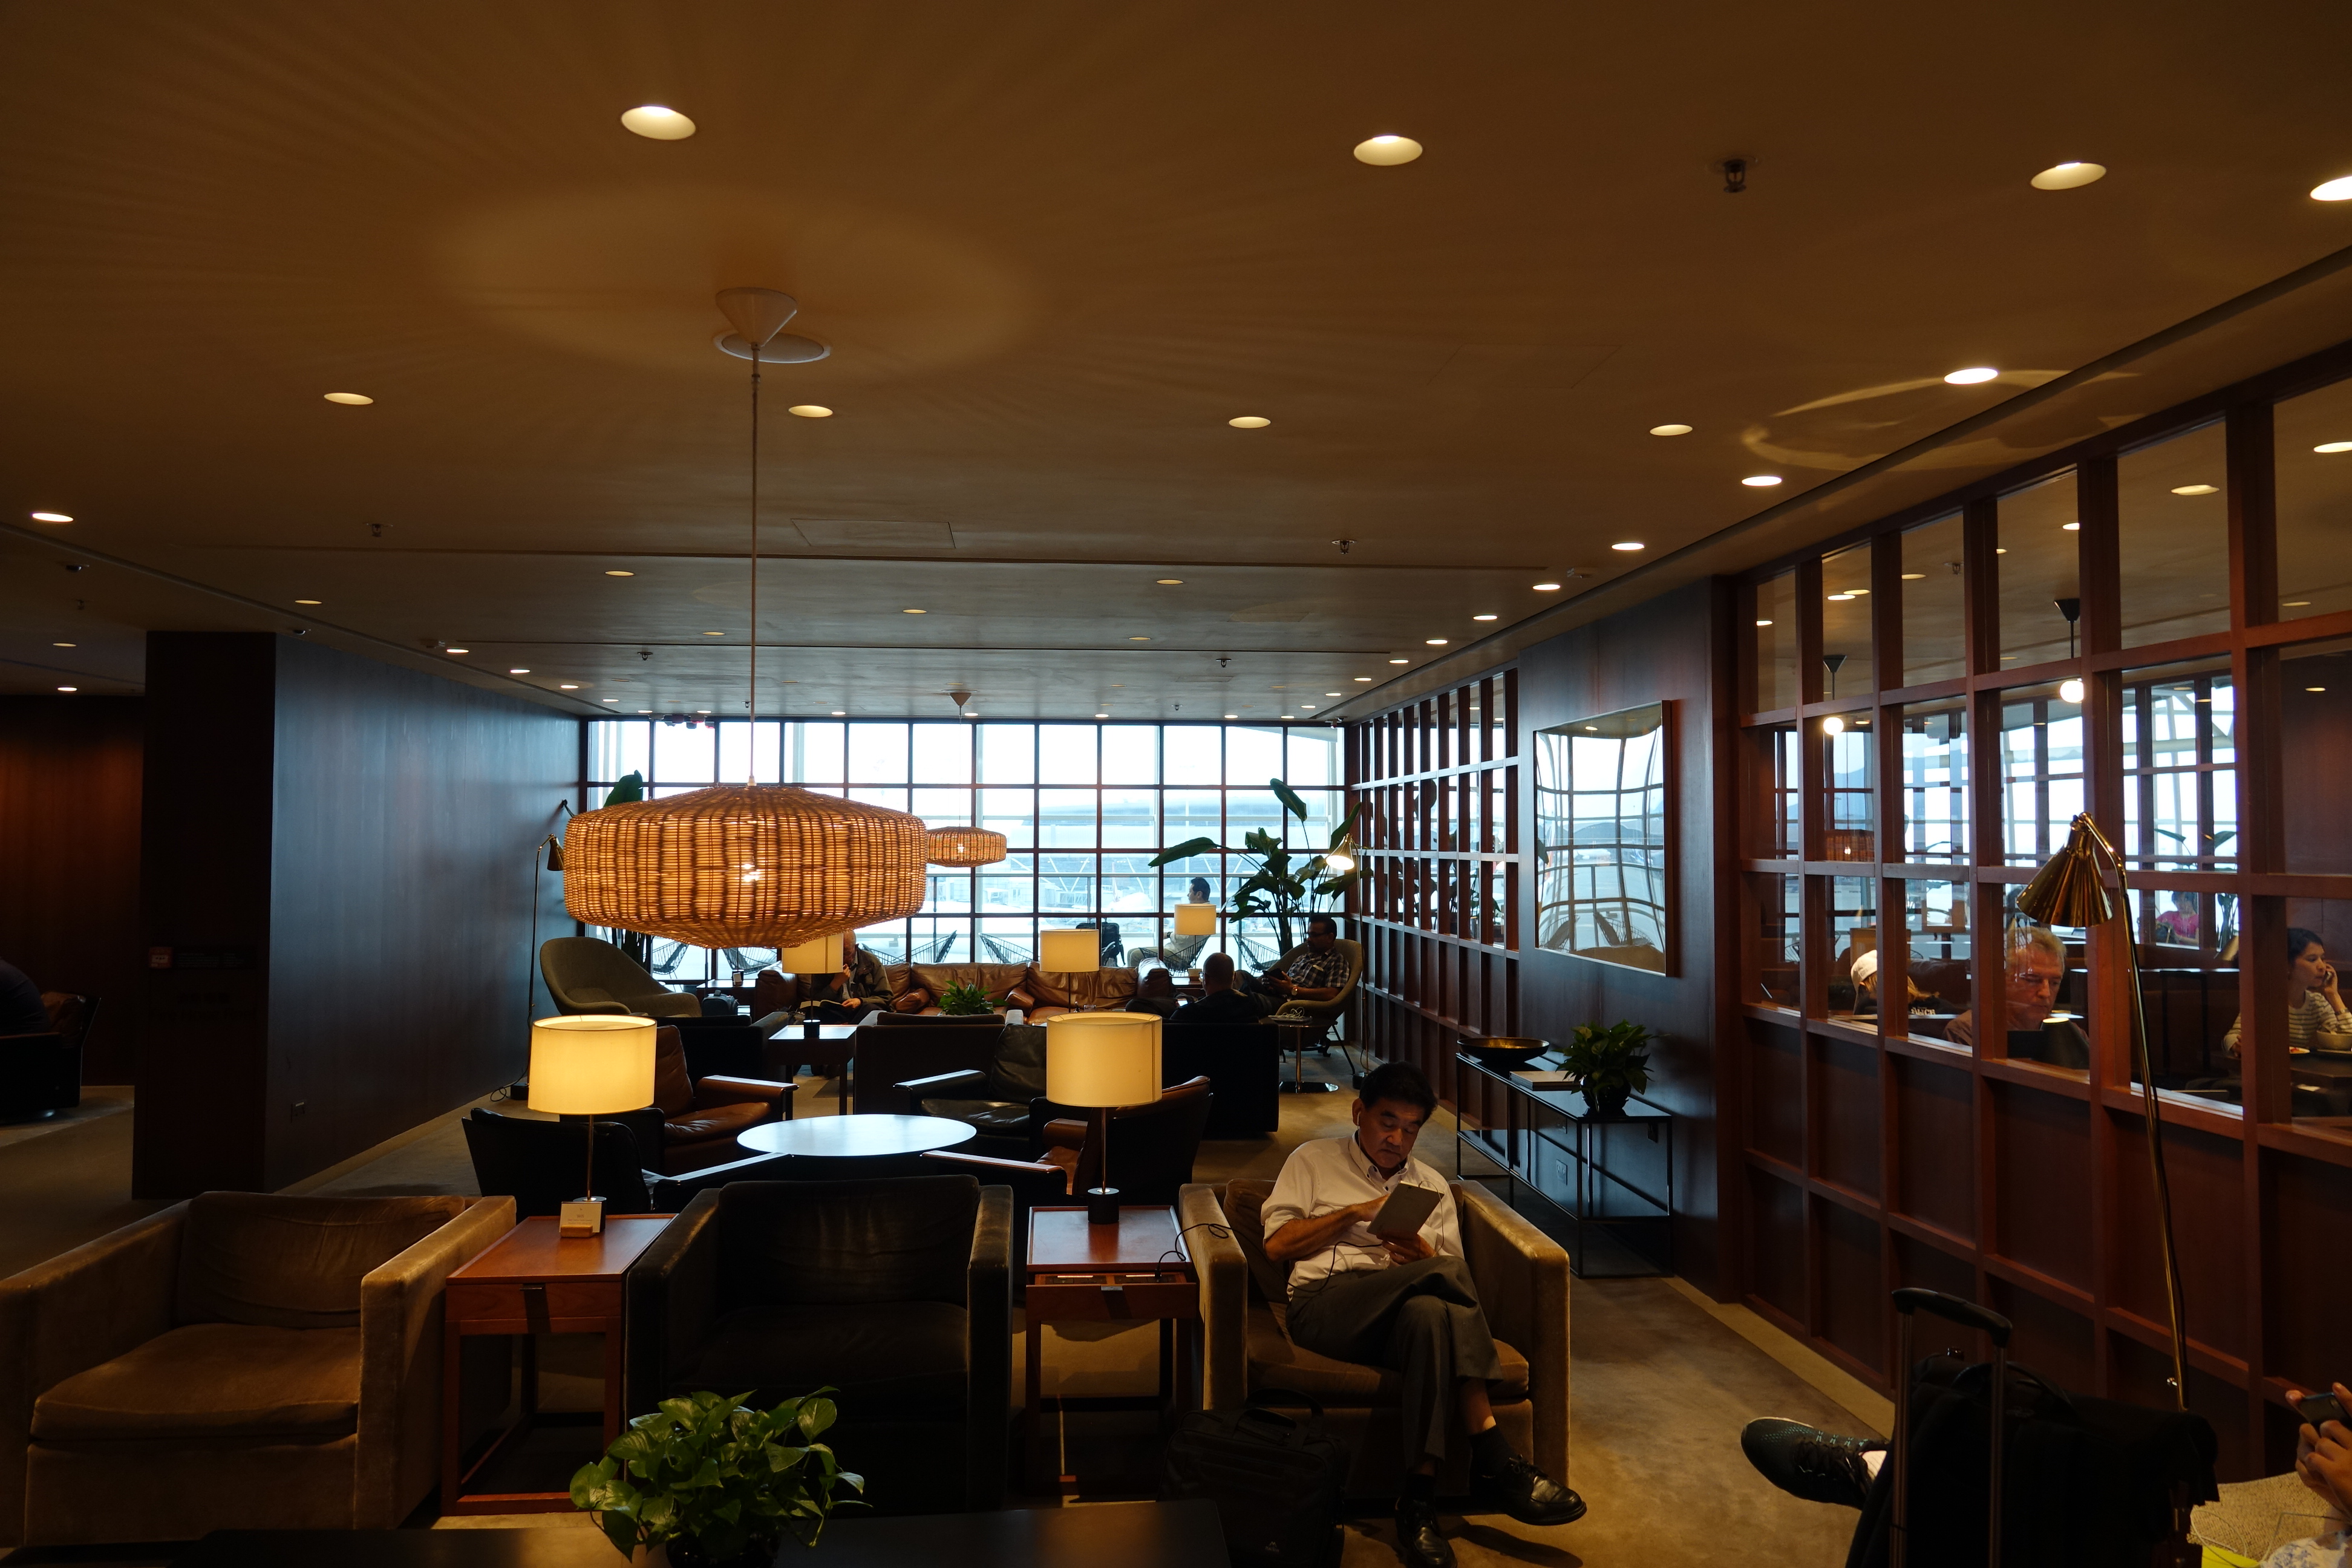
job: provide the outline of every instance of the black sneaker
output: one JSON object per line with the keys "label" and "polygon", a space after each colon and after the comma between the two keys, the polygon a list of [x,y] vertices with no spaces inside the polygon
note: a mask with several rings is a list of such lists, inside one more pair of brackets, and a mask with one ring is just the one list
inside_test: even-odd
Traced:
{"label": "black sneaker", "polygon": [[1454,1568],[1455,1561],[1451,1546],[1439,1529],[1437,1512],[1433,1500],[1401,1495],[1397,1503],[1395,1518],[1398,1553],[1409,1568]]}
{"label": "black sneaker", "polygon": [[1741,1448],[1756,1469],[1779,1489],[1806,1500],[1862,1508],[1873,1480],[1862,1456],[1887,1448],[1885,1441],[1833,1435],[1796,1421],[1781,1418],[1760,1418],[1748,1423],[1741,1432]]}
{"label": "black sneaker", "polygon": [[1530,1462],[1515,1453],[1508,1453],[1495,1474],[1474,1477],[1474,1496],[1479,1500],[1494,1502],[1517,1521],[1541,1526],[1568,1524],[1584,1516],[1586,1502],[1576,1493],[1553,1480]]}

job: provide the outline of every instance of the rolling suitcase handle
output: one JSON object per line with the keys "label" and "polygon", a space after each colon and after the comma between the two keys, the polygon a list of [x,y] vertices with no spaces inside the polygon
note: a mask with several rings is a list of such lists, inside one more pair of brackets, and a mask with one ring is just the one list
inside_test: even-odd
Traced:
{"label": "rolling suitcase handle", "polygon": [[1958,1324],[1986,1332],[1993,1344],[1989,1408],[1990,1431],[1989,1568],[2000,1568],[2007,1346],[2013,1328],[2009,1320],[1981,1306],[1945,1293],[1920,1288],[1904,1288],[1892,1294],[1899,1316],[1895,1429],[1892,1443],[1894,1503],[1890,1568],[1906,1568],[1907,1551],[1908,1455],[1913,1322],[1916,1312],[1922,1310]]}

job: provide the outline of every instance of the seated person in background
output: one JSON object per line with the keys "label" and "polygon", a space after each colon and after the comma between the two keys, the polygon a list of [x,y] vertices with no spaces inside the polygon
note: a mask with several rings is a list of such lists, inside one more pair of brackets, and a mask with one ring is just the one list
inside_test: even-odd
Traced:
{"label": "seated person in background", "polygon": [[[1131,950],[1134,965],[1139,969],[1146,960],[1156,959],[1171,970],[1189,969],[1208,940],[1207,936],[1173,935],[1160,946],[1139,945]],[[1205,878],[1196,877],[1189,882],[1187,902],[1205,905],[1213,900],[1211,886]]]}
{"label": "seated person in background", "polygon": [[858,1021],[876,1009],[888,1006],[892,994],[882,961],[858,945],[853,931],[843,934],[843,968],[803,1009],[803,1019],[814,1016],[818,1022],[839,1023]]}
{"label": "seated person in background", "polygon": [[[2309,1047],[2319,1032],[2352,1032],[2352,1012],[2347,1012],[2341,996],[2337,973],[2326,960],[2325,948],[2315,932],[2303,927],[2289,927],[2285,935],[2289,960],[2286,1015],[2289,1046]],[[2242,1018],[2234,1021],[2225,1035],[2225,1049],[2231,1058],[2239,1057]]]}
{"label": "seated person in background", "polygon": [[2200,931],[2200,920],[2196,894],[2185,891],[2175,891],[2170,896],[2172,908],[2158,915],[2154,922],[2157,932],[2156,941],[2165,944],[2197,946]]}
{"label": "seated person in background", "polygon": [[[2040,927],[2012,926],[2007,935],[2005,1009],[2010,1057],[2038,1060],[2059,1067],[2086,1068],[2089,1064],[2089,1044],[2078,1025],[2067,1020],[2049,1021],[2066,975],[2064,943],[2051,931]],[[1977,1047],[1973,1010],[1961,1013],[1946,1027],[1947,1039],[1973,1050]]]}
{"label": "seated person in background", "polygon": [[1180,1009],[1171,972],[1164,968],[1152,971],[1139,978],[1134,994],[1122,1009],[1129,1012],[1155,1014],[1164,1018],[1170,1017]]}
{"label": "seated person in background", "polygon": [[[1855,992],[1854,1010],[1859,1014],[1875,1013],[1878,1009],[1877,992],[1879,952],[1874,948],[1855,957],[1853,961],[1850,974]],[[1909,983],[1906,976],[1906,988],[1909,993],[1911,1007],[1916,1010],[1925,1002],[1932,1001],[1931,995]]]}
{"label": "seated person in background", "polygon": [[1176,1025],[1213,1024],[1255,1024],[1263,1021],[1265,1013],[1259,1000],[1234,989],[1234,964],[1230,955],[1221,952],[1210,954],[1202,966],[1203,994],[1199,1000],[1186,1002],[1177,1009],[1169,1021]]}
{"label": "seated person in background", "polygon": [[1333,916],[1319,914],[1308,918],[1305,946],[1280,971],[1261,975],[1256,985],[1261,994],[1270,996],[1277,1006],[1286,1002],[1317,1002],[1336,999],[1346,980],[1349,964],[1348,955],[1337,946],[1337,925]]}
{"label": "seated person in background", "polygon": [[52,1022],[38,987],[26,973],[5,961],[0,961],[0,1036],[49,1033]]}
{"label": "seated person in background", "polygon": [[[1400,1372],[1402,1436],[1406,1454],[1415,1456],[1397,1504],[1398,1550],[1410,1568],[1451,1568],[1453,1551],[1436,1524],[1435,1472],[1456,1421],[1470,1438],[1475,1490],[1524,1523],[1565,1525],[1584,1514],[1584,1501],[1509,1448],[1491,1412],[1488,1384],[1501,1371],[1495,1344],[1462,1248],[1455,1203],[1444,1177],[1411,1157],[1415,1140],[1437,1101],[1424,1077],[1409,1064],[1391,1062],[1371,1071],[1351,1110],[1353,1132],[1304,1142],[1290,1153],[1262,1210],[1265,1254],[1276,1265],[1289,1265],[1287,1329],[1294,1342],[1324,1355]],[[1369,1225],[1399,1184],[1433,1188],[1441,1195],[1414,1235],[1375,1234]]]}

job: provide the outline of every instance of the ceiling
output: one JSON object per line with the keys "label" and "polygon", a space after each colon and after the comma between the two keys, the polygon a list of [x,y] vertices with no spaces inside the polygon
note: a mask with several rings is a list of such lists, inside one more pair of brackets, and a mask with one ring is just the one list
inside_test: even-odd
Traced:
{"label": "ceiling", "polygon": [[[2311,266],[2352,247],[2352,207],[2305,195],[2352,165],[2338,73],[2352,12],[2304,8],[2287,29],[2227,8],[1918,8],[1282,5],[604,4],[91,4],[0,7],[0,286],[12,370],[0,387],[0,690],[137,690],[147,628],[280,629],[583,711],[742,711],[749,634],[748,365],[715,350],[720,288],[784,289],[831,358],[767,371],[761,469],[761,710],[948,716],[954,687],[991,717],[1360,711],[1700,573],[1737,570],[2352,333],[2352,273]],[[645,141],[617,117],[650,101],[694,117],[690,141]],[[1349,148],[1379,132],[1421,139],[1420,162],[1370,168]],[[2041,193],[2028,176],[2068,157],[2110,166],[2096,185]],[[1717,163],[1750,158],[1748,190],[1727,195]],[[2003,371],[1979,387],[1939,379],[1970,363]]]}

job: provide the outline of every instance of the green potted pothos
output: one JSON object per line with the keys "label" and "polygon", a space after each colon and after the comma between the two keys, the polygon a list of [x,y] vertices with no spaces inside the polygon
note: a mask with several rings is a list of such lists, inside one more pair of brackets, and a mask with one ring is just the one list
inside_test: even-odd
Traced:
{"label": "green potted pothos", "polygon": [[814,1547],[835,1507],[864,1505],[855,1498],[835,1498],[837,1488],[863,1490],[863,1477],[841,1469],[831,1447],[817,1439],[836,1419],[829,1387],[764,1411],[749,1405],[750,1394],[730,1398],[706,1392],[663,1401],[655,1413],[636,1417],[599,1459],[574,1473],[570,1490],[575,1507],[593,1513],[606,1538],[633,1561],[667,1568],[766,1568],[787,1537]]}
{"label": "green potted pothos", "polygon": [[1577,1026],[1571,1039],[1557,1050],[1558,1057],[1591,1110],[1599,1117],[1621,1116],[1629,1095],[1648,1089],[1649,1046],[1655,1037],[1643,1026],[1626,1019],[1607,1026],[1593,1023]]}

